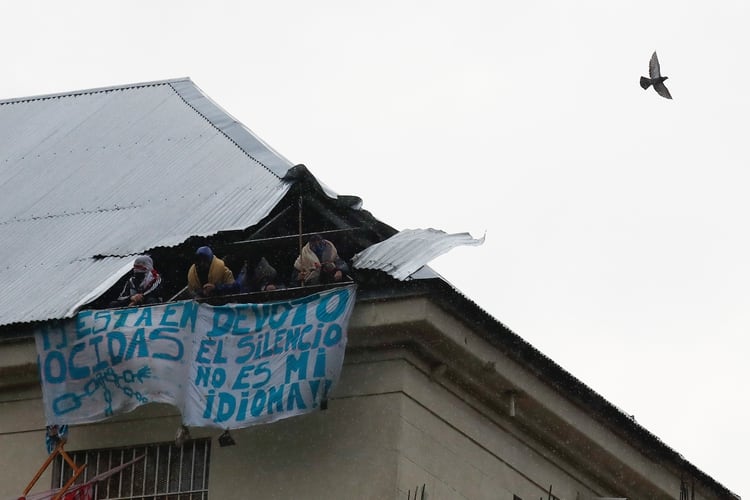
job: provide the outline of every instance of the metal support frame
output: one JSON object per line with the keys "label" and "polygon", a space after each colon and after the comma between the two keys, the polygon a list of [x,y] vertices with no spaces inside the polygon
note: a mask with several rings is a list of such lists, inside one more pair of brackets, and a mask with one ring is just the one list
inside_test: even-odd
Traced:
{"label": "metal support frame", "polygon": [[73,471],[73,475],[68,481],[55,495],[52,500],[59,500],[68,490],[83,472],[87,464],[79,466],[75,463],[68,453],[63,448],[65,441],[61,439],[55,448],[50,454],[31,481],[25,489],[21,498],[25,498],[36,483],[55,458],[60,454]]}

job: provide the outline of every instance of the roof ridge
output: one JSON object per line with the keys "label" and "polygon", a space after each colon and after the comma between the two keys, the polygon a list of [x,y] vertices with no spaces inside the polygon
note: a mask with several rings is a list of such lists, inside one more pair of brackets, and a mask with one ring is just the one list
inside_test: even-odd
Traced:
{"label": "roof ridge", "polygon": [[[197,108],[195,104],[188,99],[181,90],[177,88],[170,82],[169,84],[172,89],[185,104],[187,106],[206,121],[241,151],[250,159],[280,179],[284,177],[275,172],[264,163],[251,154],[243,147],[221,127],[213,120],[209,118],[206,114]],[[223,111],[226,116],[231,119],[232,123],[239,123],[234,117],[230,115],[217,105],[199,88],[193,82],[189,82],[204,98],[208,100],[215,106]]]}
{"label": "roof ridge", "polygon": [[109,92],[164,85],[168,85],[179,82],[192,82],[189,77],[180,77],[182,78],[167,79],[136,83],[108,86],[87,89],[77,90],[55,93],[5,99],[0,99],[0,106],[5,105],[44,100],[55,99],[65,97],[75,97],[75,96]]}
{"label": "roof ridge", "polygon": [[[192,81],[188,80],[177,80],[167,83],[185,104],[223,135],[250,159],[278,178],[283,180],[292,166],[291,162],[270,146],[225,109],[208,96],[205,92]],[[260,146],[261,155],[251,154],[252,149],[258,150]],[[281,164],[277,165],[277,159]]]}

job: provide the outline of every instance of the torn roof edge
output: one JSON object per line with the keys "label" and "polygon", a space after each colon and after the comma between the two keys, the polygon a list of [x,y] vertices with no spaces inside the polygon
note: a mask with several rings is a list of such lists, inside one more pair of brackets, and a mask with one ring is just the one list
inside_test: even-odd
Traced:
{"label": "torn roof edge", "polygon": [[425,229],[407,229],[400,231],[389,238],[366,248],[352,257],[352,264],[355,269],[374,269],[383,271],[398,280],[403,281],[412,277],[434,259],[459,246],[477,246],[484,243],[486,234],[478,239],[473,238],[468,232],[450,234],[443,231],[431,228]]}
{"label": "torn roof edge", "polygon": [[127,264],[124,264],[121,268],[84,295],[65,313],[64,318],[70,318],[76,315],[80,308],[92,301],[98,298],[104,294],[132,269],[135,258],[134,256],[129,256],[127,257],[109,257],[121,260],[127,259]]}

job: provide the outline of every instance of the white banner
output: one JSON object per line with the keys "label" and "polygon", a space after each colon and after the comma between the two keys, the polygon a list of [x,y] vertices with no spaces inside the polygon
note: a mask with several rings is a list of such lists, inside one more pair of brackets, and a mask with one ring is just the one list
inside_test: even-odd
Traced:
{"label": "white banner", "polygon": [[296,299],[260,304],[233,304],[214,306],[186,301],[139,308],[81,311],[74,319],[43,326],[35,334],[41,374],[46,418],[49,425],[95,422],[151,402],[169,403],[181,409],[185,425],[231,429],[269,422],[315,410],[338,382],[346,346],[348,321],[354,306],[356,285],[351,285]]}

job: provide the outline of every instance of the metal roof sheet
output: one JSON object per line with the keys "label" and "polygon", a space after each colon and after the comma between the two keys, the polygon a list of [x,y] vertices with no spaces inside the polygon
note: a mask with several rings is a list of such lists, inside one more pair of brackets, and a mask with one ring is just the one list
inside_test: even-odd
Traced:
{"label": "metal roof sheet", "polygon": [[78,306],[102,293],[129,269],[133,256],[152,248],[179,244],[191,236],[207,236],[222,231],[248,228],[263,219],[290,189],[291,181],[282,179],[291,164],[209,99],[189,78],[44,96],[0,101],[0,228],[0,280],[10,291],[0,303],[0,325],[70,317]]}
{"label": "metal roof sheet", "polygon": [[427,229],[410,229],[404,230],[383,241],[369,247],[355,255],[352,259],[353,267],[360,269],[374,269],[383,271],[395,278],[402,281],[410,277],[415,277],[415,273],[433,259],[458,246],[465,245],[481,245],[484,241],[484,236],[479,239],[475,239],[468,233],[449,234],[439,230],[429,228]]}

